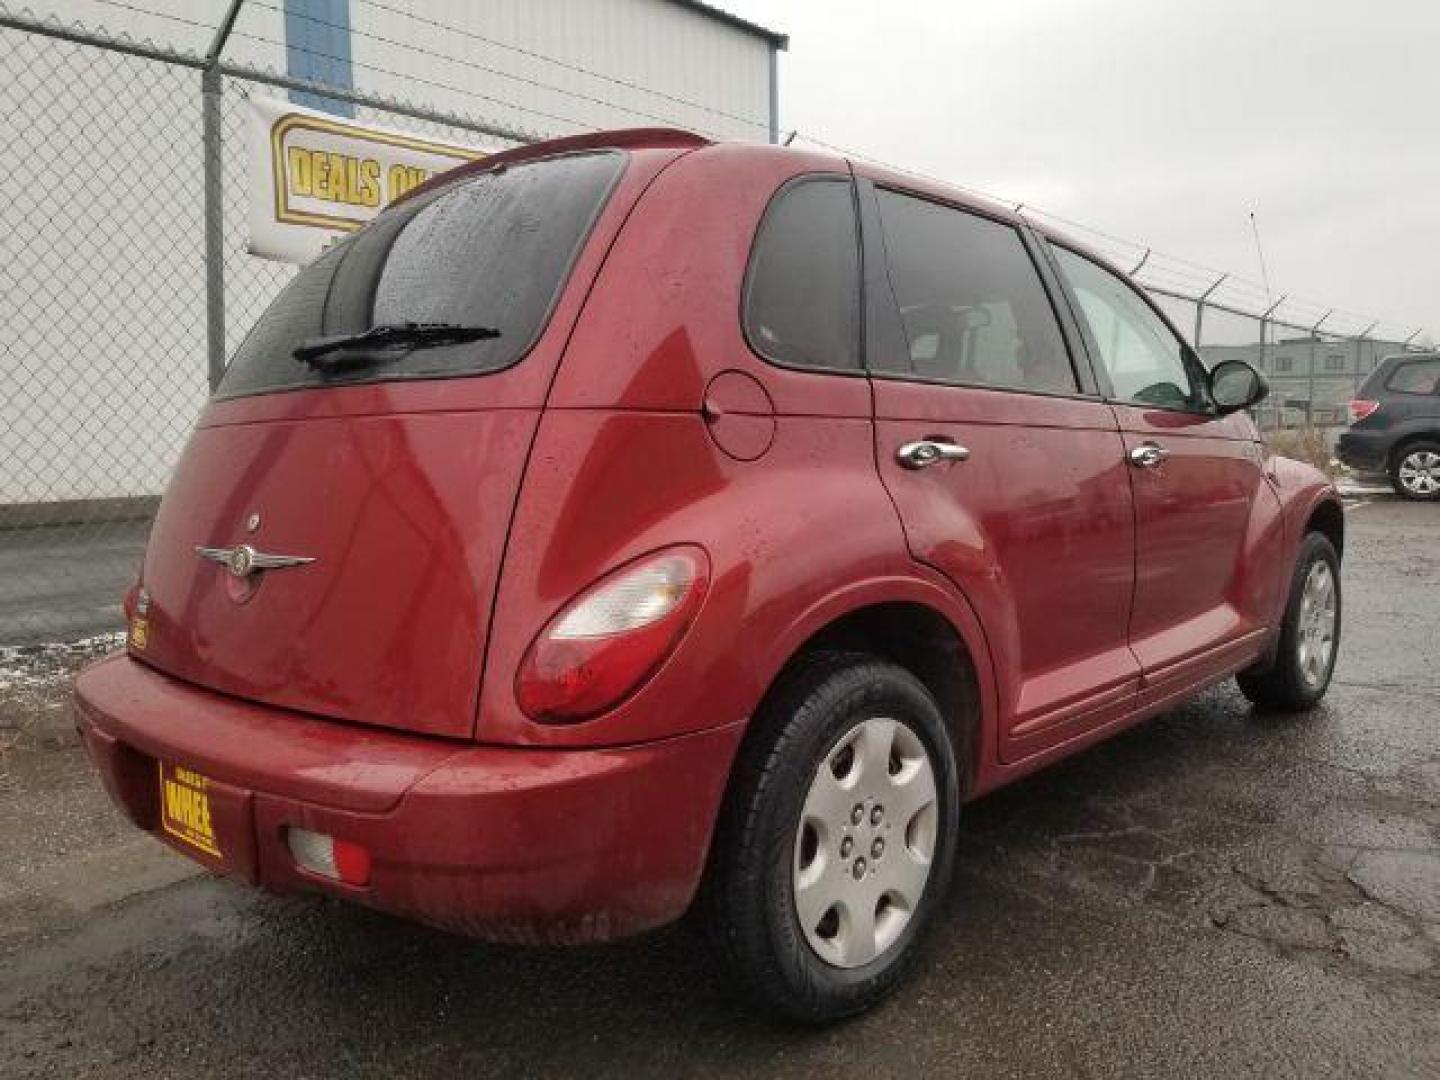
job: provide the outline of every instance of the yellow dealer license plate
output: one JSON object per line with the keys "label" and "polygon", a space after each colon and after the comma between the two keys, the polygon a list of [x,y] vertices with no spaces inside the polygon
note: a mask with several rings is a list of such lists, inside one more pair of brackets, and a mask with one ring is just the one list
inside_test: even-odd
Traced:
{"label": "yellow dealer license plate", "polygon": [[161,824],[166,833],[188,845],[215,858],[222,858],[212,820],[207,778],[188,768],[160,761],[159,770],[161,805]]}

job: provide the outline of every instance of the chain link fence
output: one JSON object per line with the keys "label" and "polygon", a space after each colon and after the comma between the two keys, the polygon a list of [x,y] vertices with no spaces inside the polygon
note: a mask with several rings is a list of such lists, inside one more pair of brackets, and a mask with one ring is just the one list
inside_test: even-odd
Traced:
{"label": "chain link fence", "polygon": [[[0,645],[82,636],[119,625],[118,597],[134,570],[156,500],[205,395],[204,273],[202,205],[185,178],[196,169],[200,139],[198,72],[84,44],[0,29],[0,111],[13,131],[0,179],[0,327],[0,581]],[[85,94],[55,92],[66,87],[86,87]]]}
{"label": "chain link fence", "polygon": [[[268,71],[98,33],[0,7],[0,116],[7,117],[10,167],[0,172],[0,327],[0,648],[70,640],[120,628],[120,596],[134,577],[157,501],[209,391],[209,351],[230,352],[296,268],[247,254],[246,96],[308,85]],[[348,94],[357,118],[451,141],[499,147],[542,134],[336,88],[326,91]],[[217,184],[208,206],[204,180],[206,153],[215,154]],[[207,226],[215,229],[216,251],[207,253]],[[206,107],[214,108],[213,135],[206,135]],[[207,82],[219,92],[207,104]]]}
{"label": "chain link fence", "polygon": [[1348,420],[1347,406],[1365,379],[1385,357],[1431,342],[1422,329],[1397,325],[1282,294],[1275,296],[1267,286],[1182,260],[1033,209],[1022,211],[1069,233],[1110,258],[1151,294],[1210,367],[1224,359],[1241,359],[1263,372],[1270,384],[1272,393],[1254,412],[1262,431],[1314,430],[1326,447]]}
{"label": "chain link fence", "polygon": [[[565,78],[585,91],[550,89],[555,102],[539,108],[502,101],[494,86],[470,99],[456,86],[371,64],[385,89],[411,91],[434,106],[278,75],[284,48],[280,7],[258,0],[227,44],[224,20],[197,20],[188,4],[143,13],[174,48],[0,7],[0,113],[8,124],[7,167],[0,177],[0,649],[71,640],[120,628],[120,595],[133,578],[158,498],[223,361],[295,269],[246,253],[245,96],[305,91],[347,101],[359,118],[448,140],[494,147],[596,127],[665,120],[705,131],[707,124],[731,124],[728,134],[757,137],[756,123],[568,64]],[[1284,299],[1277,303],[1251,286],[1067,223],[1061,224],[1113,257],[1156,296],[1209,360],[1238,355],[1263,370],[1275,388],[1259,419],[1269,427],[1337,424],[1343,404],[1378,359],[1415,341],[1419,334]],[[564,94],[613,111],[585,124],[563,113]],[[444,38],[442,23],[411,15],[430,36],[415,50],[428,65]],[[503,119],[456,112],[469,101],[518,109]],[[622,93],[647,94],[642,106],[609,100]],[[140,10],[117,0],[95,0],[117,9]],[[543,130],[516,121],[524,114],[542,122]]]}

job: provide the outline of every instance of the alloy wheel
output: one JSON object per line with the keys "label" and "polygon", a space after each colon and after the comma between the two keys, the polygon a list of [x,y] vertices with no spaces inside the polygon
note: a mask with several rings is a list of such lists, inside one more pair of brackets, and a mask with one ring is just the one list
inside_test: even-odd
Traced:
{"label": "alloy wheel", "polygon": [[1310,687],[1322,686],[1328,672],[1335,646],[1335,633],[1338,609],[1336,583],[1330,564],[1323,559],[1317,559],[1310,567],[1302,590],[1297,629],[1298,660],[1301,676]]}
{"label": "alloy wheel", "polygon": [[1400,484],[1413,495],[1425,497],[1433,496],[1440,491],[1440,453],[1430,450],[1418,450],[1403,458],[1398,469],[1398,476]]}

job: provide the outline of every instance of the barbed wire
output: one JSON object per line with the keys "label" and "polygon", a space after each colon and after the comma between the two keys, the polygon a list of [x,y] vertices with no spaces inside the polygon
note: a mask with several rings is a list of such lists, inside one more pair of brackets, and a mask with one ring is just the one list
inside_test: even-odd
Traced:
{"label": "barbed wire", "polygon": [[[287,53],[299,53],[317,58],[331,60],[407,82],[415,83],[469,98],[477,98],[508,109],[513,109],[589,131],[600,130],[596,126],[564,115],[550,112],[488,95],[470,88],[440,82],[410,73],[402,72],[316,49],[295,45],[244,29],[236,28],[230,33],[233,37],[271,46]],[[210,29],[205,23],[128,3],[123,0],[89,0],[93,3],[202,29]],[[307,80],[317,87],[316,93],[323,95],[324,84],[315,80]],[[331,87],[337,91],[347,88]],[[267,7],[271,5],[255,4]]]}
{"label": "barbed wire", "polygon": [[[598,97],[525,76],[515,74],[420,45],[409,43],[303,12],[291,12],[263,0],[247,0],[242,10],[261,9],[335,30],[503,79],[666,125],[676,124],[676,117],[652,112],[625,103]],[[488,101],[591,131],[600,129],[583,121],[490,96],[472,89],[439,82],[304,45],[278,41],[249,29],[236,28],[231,33],[235,37],[316,58],[347,64],[357,68]],[[452,34],[471,37],[599,78],[605,77],[577,65],[567,64],[534,51],[512,47],[452,25],[413,15],[412,19]],[[208,31],[214,29],[207,23],[118,0],[89,0],[100,5]],[[660,94],[674,102],[720,115],[768,132],[770,124],[709,108],[686,99]],[[692,125],[691,129],[708,138],[722,139],[724,134]],[[400,15],[408,14],[384,4],[370,5]],[[640,91],[643,87],[620,80],[612,80]]]}
{"label": "barbed wire", "polygon": [[266,36],[236,28],[232,32],[233,36],[318,58],[349,63],[352,67],[469,98],[476,98],[504,108],[516,110],[571,126],[587,132],[601,130],[597,126],[575,118],[500,98],[468,88],[438,81],[310,48],[293,46]]}
{"label": "barbed wire", "polygon": [[[465,28],[431,19],[375,0],[355,0],[361,4],[440,31],[445,34],[474,40],[582,75],[746,125],[769,134],[769,120],[762,121],[611,75],[565,60],[490,37]],[[290,13],[295,17],[333,29],[345,30],[354,35],[445,60],[607,107],[615,108],[664,123],[674,123],[674,118],[637,109],[633,106],[588,95],[551,84],[516,75],[447,54],[342,24],[304,13]],[[283,10],[261,0],[247,0],[247,5],[278,11]]]}
{"label": "barbed wire", "polygon": [[[793,137],[852,159],[931,181],[1017,210],[1099,250],[1125,269],[1138,283],[1192,303],[1205,298],[1210,306],[1239,309],[1233,313],[1259,319],[1267,311],[1269,321],[1305,330],[1327,323],[1336,328],[1342,322],[1374,328],[1405,328],[1392,320],[1382,320],[1317,300],[1281,293],[1277,302],[1272,292],[1253,280],[1098,229],[1055,212],[891,162],[806,132],[795,132]],[[251,7],[302,19],[421,56],[662,124],[676,124],[675,117],[499,69],[435,49],[304,13],[288,12],[268,0],[248,0],[242,11]],[[280,41],[247,28],[235,28],[232,36],[285,51],[349,65],[353,68],[562,124],[581,131],[601,130],[589,121],[491,94],[304,45]],[[359,4],[449,35],[473,40],[595,79],[768,131],[767,123],[606,74],[590,68],[376,0],[354,0]],[[120,0],[89,0],[95,4],[210,32],[214,28],[206,22]],[[722,134],[691,124],[685,125],[707,137],[722,138]],[[312,81],[315,93],[324,96],[324,84]],[[538,138],[555,133],[535,132]]]}
{"label": "barbed wire", "polygon": [[91,2],[126,11],[211,32],[215,29],[214,25],[209,23],[152,9],[144,8],[117,0],[91,0]]}
{"label": "barbed wire", "polygon": [[[675,117],[650,112],[624,103],[597,97],[532,78],[507,72],[470,60],[415,44],[400,42],[395,39],[302,13],[292,13],[302,19],[326,27],[347,31],[354,36],[375,41],[433,59],[441,60],[461,67],[610,109],[667,125],[675,124]],[[285,14],[283,9],[260,0],[247,0],[247,6]],[[289,50],[324,57],[329,55],[311,49],[287,44]],[[697,133],[713,138],[724,137],[715,132],[696,128]],[[352,60],[352,64],[364,67]]]}
{"label": "barbed wire", "polygon": [[[1264,286],[1236,274],[1230,273],[1126,239],[1030,204],[910,168],[906,168],[846,146],[797,130],[792,137],[853,159],[943,185],[1018,211],[1023,215],[1052,222],[1118,264],[1141,284],[1183,294],[1172,297],[1194,303],[1218,284],[1225,298],[1212,294],[1211,305],[1240,306],[1236,300],[1248,300],[1247,309],[1233,313],[1259,319],[1266,310],[1272,312],[1266,321],[1300,330],[1310,330],[1322,317],[1348,319],[1372,329],[1384,327],[1420,331],[1392,320],[1383,320],[1325,303],[1283,293],[1278,305]],[[1310,323],[1302,320],[1299,313],[1311,310],[1317,315]],[[1138,264],[1132,267],[1123,265],[1127,255]]]}

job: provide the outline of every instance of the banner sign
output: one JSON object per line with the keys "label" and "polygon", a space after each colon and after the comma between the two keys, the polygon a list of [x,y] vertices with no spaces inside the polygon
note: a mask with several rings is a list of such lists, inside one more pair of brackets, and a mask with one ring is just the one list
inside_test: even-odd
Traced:
{"label": "banner sign", "polygon": [[393,200],[436,174],[486,155],[480,148],[443,142],[335,116],[281,100],[253,96],[249,98],[249,174],[250,184],[249,251],[257,256],[294,263],[309,262],[335,238],[368,222]]}

